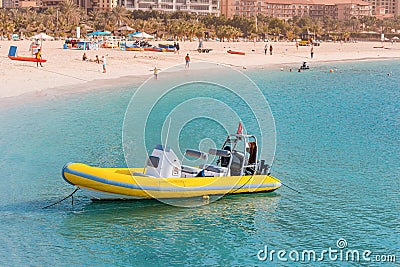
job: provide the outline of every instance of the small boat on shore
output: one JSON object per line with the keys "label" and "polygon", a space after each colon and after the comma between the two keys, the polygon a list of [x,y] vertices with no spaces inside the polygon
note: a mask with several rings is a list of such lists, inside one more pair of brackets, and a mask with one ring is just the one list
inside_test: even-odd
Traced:
{"label": "small boat on shore", "polygon": [[257,141],[255,136],[244,134],[229,134],[221,149],[211,148],[208,153],[191,149],[186,150],[185,155],[207,162],[208,155],[212,155],[216,159],[215,163],[196,166],[189,166],[183,165],[171,148],[163,145],[156,145],[144,168],[106,168],[94,167],[79,163],[67,163],[62,170],[62,175],[65,181],[74,186],[79,187],[91,200],[153,199],[187,198],[200,196],[223,195],[245,193],[272,192],[281,186],[281,182],[277,179],[270,175],[270,167],[264,160],[260,160],[257,149]]}
{"label": "small boat on shore", "polygon": [[39,62],[43,63],[47,61],[46,59],[39,59],[32,57],[28,57],[12,56],[7,56],[12,60],[22,61],[35,62]]}
{"label": "small boat on shore", "polygon": [[174,44],[168,43],[159,43],[159,48],[164,49],[163,51],[166,52],[176,52]]}
{"label": "small boat on shore", "polygon": [[19,61],[37,62],[41,62],[42,63],[48,61],[45,59],[39,59],[35,57],[28,57],[16,56],[17,47],[15,46],[10,46],[8,57],[9,59]]}
{"label": "small boat on shore", "polygon": [[165,50],[165,48],[151,47],[146,47],[145,46],[144,51],[160,52],[164,52]]}
{"label": "small boat on shore", "polygon": [[245,52],[236,51],[230,50],[226,51],[230,54],[245,55]]}

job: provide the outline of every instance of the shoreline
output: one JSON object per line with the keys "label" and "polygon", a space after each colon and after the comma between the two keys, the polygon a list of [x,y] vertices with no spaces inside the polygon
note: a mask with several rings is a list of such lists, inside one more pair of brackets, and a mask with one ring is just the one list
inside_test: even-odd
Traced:
{"label": "shoreline", "polygon": [[[192,50],[197,44],[196,42],[188,42],[182,43],[183,50],[179,55],[172,53],[136,52],[105,49],[84,51],[78,50],[68,50],[60,49],[62,41],[52,41],[43,43],[45,57],[49,62],[42,68],[36,68],[33,64],[17,62],[7,59],[0,59],[4,66],[0,73],[0,82],[3,88],[0,92],[0,102],[12,102],[13,99],[20,98],[26,99],[50,95],[60,95],[117,87],[122,87],[140,84],[153,75],[152,71],[153,65],[161,69],[159,76],[164,70],[181,63],[187,52],[191,54],[191,62],[202,61],[225,65],[242,71],[246,69],[281,69],[293,66],[294,71],[304,60],[309,64],[324,64],[346,62],[373,61],[382,60],[399,60],[400,44],[396,43],[389,49],[372,48],[380,42],[351,43],[340,45],[336,43],[324,43],[319,47],[314,48],[317,56],[313,59],[309,58],[308,51],[310,47],[302,47],[297,50],[292,43],[284,42],[271,43],[277,47],[273,56],[265,55],[263,49],[265,43],[226,43],[214,42],[206,43],[206,47],[212,47],[213,51],[206,54],[201,54]],[[87,53],[91,59],[96,54],[107,54],[107,74],[100,73],[101,65],[93,62],[83,62],[79,59],[83,52]],[[0,50],[3,54],[8,49],[8,45],[19,45],[19,48],[30,44],[23,41],[16,42],[8,41],[2,41]],[[241,49],[246,52],[245,56],[226,54],[226,49]]]}
{"label": "shoreline", "polygon": [[[1,106],[4,110],[17,104],[23,104],[31,102],[44,100],[53,97],[55,98],[65,96],[80,94],[97,91],[109,90],[115,88],[139,87],[144,82],[153,76],[151,75],[128,75],[120,77],[103,79],[98,79],[90,81],[85,81],[84,83],[76,84],[72,90],[70,85],[65,85],[47,88],[41,90],[29,91],[19,95],[4,97],[0,97]],[[369,62],[395,60],[400,59],[400,55],[399,57],[371,58],[360,58],[356,60],[350,59],[329,60],[314,62],[315,64],[324,65],[331,63],[337,63],[360,62],[364,61]],[[243,70],[242,66],[231,66],[224,64],[229,67],[235,68],[247,75],[244,71],[248,70],[273,69],[287,72],[287,69],[283,70],[283,67],[287,67],[291,63],[286,64],[282,63],[279,67],[278,64],[270,65],[255,65],[247,67]],[[222,64],[220,63],[211,62],[217,64]],[[162,74],[162,70],[159,74]]]}

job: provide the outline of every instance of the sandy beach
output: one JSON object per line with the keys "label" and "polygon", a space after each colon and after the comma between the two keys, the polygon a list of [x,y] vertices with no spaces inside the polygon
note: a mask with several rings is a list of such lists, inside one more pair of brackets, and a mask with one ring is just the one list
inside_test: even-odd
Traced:
{"label": "sandy beach", "polygon": [[[0,98],[13,97],[29,93],[40,94],[45,90],[52,89],[59,91],[76,88],[93,89],[106,86],[132,83],[136,81],[142,81],[149,77],[153,74],[152,70],[155,66],[161,70],[159,74],[162,78],[162,70],[175,65],[184,63],[185,54],[189,53],[192,62],[201,61],[207,61],[224,64],[240,69],[251,68],[278,68],[287,71],[291,68],[296,70],[303,61],[307,61],[311,67],[313,63],[324,62],[363,60],[391,59],[400,58],[400,43],[363,42],[355,43],[323,43],[319,46],[314,47],[314,58],[310,59],[310,47],[301,47],[297,50],[294,42],[272,42],[273,54],[264,54],[265,42],[204,42],[204,47],[213,50],[209,53],[197,53],[198,42],[180,42],[181,50],[179,54],[144,51],[140,52],[134,51],[124,51],[104,48],[86,51],[87,56],[92,60],[97,55],[107,57],[107,73],[102,73],[102,65],[94,62],[82,61],[83,51],[62,49],[63,41],[43,41],[43,58],[47,60],[43,68],[36,67],[36,63],[10,60],[7,56],[9,47],[13,45],[18,46],[18,56],[30,56],[29,47],[31,41],[25,40],[23,41],[0,41],[1,66],[0,73]],[[229,49],[246,53],[246,55],[234,55],[226,53]],[[383,46],[386,48],[373,48]],[[152,43],[158,45],[158,41]]]}

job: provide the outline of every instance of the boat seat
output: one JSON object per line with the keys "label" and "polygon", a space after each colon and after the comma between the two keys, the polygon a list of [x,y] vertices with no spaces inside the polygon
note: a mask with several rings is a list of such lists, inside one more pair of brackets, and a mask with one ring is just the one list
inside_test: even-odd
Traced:
{"label": "boat seat", "polygon": [[181,169],[182,171],[183,172],[196,175],[201,171],[201,169],[194,167],[184,165],[183,164]]}
{"label": "boat seat", "polygon": [[[200,165],[199,167],[203,169],[208,172],[212,172],[211,173],[212,174],[216,174],[216,176],[222,176],[227,175],[228,171],[228,168],[224,167],[222,167],[214,165],[207,164],[205,165]],[[210,174],[210,173],[208,173],[206,174]]]}
{"label": "boat seat", "polygon": [[190,177],[195,177],[200,173],[202,169],[201,169],[194,167],[183,165],[181,167],[181,177],[185,177],[183,178]]}

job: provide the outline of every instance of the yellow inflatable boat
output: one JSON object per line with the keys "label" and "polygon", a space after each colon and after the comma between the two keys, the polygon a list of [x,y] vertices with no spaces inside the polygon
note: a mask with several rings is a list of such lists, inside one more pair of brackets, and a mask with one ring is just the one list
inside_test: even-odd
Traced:
{"label": "yellow inflatable boat", "polygon": [[244,193],[271,192],[279,188],[282,184],[279,180],[269,175],[270,167],[262,160],[257,160],[257,141],[254,135],[232,134],[227,137],[222,149],[211,148],[207,153],[190,149],[186,150],[185,155],[206,161],[209,155],[213,155],[216,160],[216,164],[206,164],[194,167],[182,165],[180,161],[171,148],[161,145],[155,147],[144,168],[98,168],[79,163],[68,163],[63,167],[62,174],[65,181],[83,190],[90,199],[101,200],[134,199],[152,199],[185,198],[201,196],[220,195]]}

